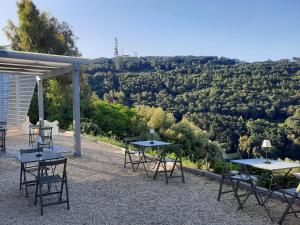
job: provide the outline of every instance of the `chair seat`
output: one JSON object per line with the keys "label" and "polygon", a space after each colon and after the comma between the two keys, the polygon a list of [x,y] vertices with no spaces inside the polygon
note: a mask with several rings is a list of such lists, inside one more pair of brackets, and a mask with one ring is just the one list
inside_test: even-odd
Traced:
{"label": "chair seat", "polygon": [[40,177],[39,183],[40,182],[41,184],[45,184],[56,183],[61,182],[64,180],[58,175],[52,175],[50,176],[44,176]]}
{"label": "chair seat", "polygon": [[171,158],[165,158],[165,161],[168,162],[176,162],[177,161],[178,163],[178,160]]}
{"label": "chair seat", "polygon": [[[24,170],[26,172],[31,173],[39,171],[38,170],[38,165],[32,165],[34,166],[25,167]],[[46,167],[43,169],[48,170],[50,169]]]}
{"label": "chair seat", "polygon": [[294,173],[294,176],[299,179],[300,179],[300,173]]}
{"label": "chair seat", "polygon": [[140,150],[129,150],[129,154],[142,154],[142,151]]}
{"label": "chair seat", "polygon": [[247,181],[252,180],[257,181],[258,179],[258,177],[253,175],[250,175],[250,176],[246,174],[235,174],[233,175],[229,178],[236,180]]}
{"label": "chair seat", "polygon": [[24,169],[24,171],[30,173],[39,171],[38,170],[38,166],[36,167],[29,167]]}
{"label": "chair seat", "polygon": [[240,173],[240,172],[236,170],[232,170],[228,172],[231,174],[229,175],[236,175]]}
{"label": "chair seat", "polygon": [[[281,189],[281,192],[285,193],[283,194],[294,195],[296,192],[296,188],[292,188],[288,189]],[[299,191],[296,197],[300,199],[300,194]]]}

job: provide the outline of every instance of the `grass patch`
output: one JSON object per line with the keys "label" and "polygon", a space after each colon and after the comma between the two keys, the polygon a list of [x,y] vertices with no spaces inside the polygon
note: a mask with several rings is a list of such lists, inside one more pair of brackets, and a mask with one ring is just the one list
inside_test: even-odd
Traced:
{"label": "grass patch", "polygon": [[107,143],[120,147],[125,147],[125,144],[121,141],[114,137],[105,136],[101,135],[100,136],[86,135],[89,139],[91,139],[95,141],[99,141]]}

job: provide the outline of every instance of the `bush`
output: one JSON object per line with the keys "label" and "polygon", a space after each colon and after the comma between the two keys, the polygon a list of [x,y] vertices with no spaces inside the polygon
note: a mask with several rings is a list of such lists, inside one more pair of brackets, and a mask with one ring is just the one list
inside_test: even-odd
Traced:
{"label": "bush", "polygon": [[184,152],[184,156],[188,158],[193,162],[199,162],[201,167],[207,169],[211,167],[221,159],[221,152],[219,147],[217,143],[212,142],[208,139],[206,135],[201,129],[185,118],[183,118],[181,122],[175,124],[170,128],[168,129],[164,135],[166,136],[168,140],[175,143],[179,143],[183,145]]}

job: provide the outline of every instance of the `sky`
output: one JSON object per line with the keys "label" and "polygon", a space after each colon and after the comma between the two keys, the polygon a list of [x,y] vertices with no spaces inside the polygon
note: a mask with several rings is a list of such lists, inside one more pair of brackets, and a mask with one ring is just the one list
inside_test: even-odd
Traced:
{"label": "sky", "polygon": [[[160,0],[47,0],[33,0],[39,10],[48,12],[61,21],[65,21],[71,25],[75,34],[78,38],[77,45],[82,53],[83,57],[91,58],[102,57],[113,57],[114,37],[119,39],[119,52],[123,54],[143,56],[168,56],[181,55],[214,56],[233,58],[251,62],[256,61],[287,59],[300,56],[300,0]],[[0,0],[1,9],[0,18],[0,45],[7,44],[8,42],[2,30],[9,18],[17,24],[16,5],[15,0]]]}

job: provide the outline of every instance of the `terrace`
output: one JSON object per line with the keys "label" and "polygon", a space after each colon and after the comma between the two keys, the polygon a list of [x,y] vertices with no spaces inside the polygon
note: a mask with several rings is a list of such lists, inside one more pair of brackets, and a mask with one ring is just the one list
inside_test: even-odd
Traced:
{"label": "terrace", "polygon": [[[244,210],[237,211],[238,204],[231,194],[223,197],[220,203],[216,200],[219,184],[218,182],[204,177],[186,173],[186,182],[184,183],[177,179],[171,180],[169,185],[166,185],[162,175],[156,180],[148,178],[142,169],[135,173],[129,168],[123,168],[123,160],[124,154],[121,148],[101,142],[96,142],[82,136],[82,145],[83,153],[81,158],[68,155],[68,172],[70,199],[70,210],[66,211],[64,205],[45,208],[45,216],[40,216],[39,207],[34,206],[34,188],[29,188],[29,197],[22,196],[18,188],[20,165],[14,158],[0,158],[0,197],[1,201],[0,208],[1,224],[63,224],[110,224],[244,224],[272,224],[266,215],[265,211],[255,203],[255,199],[251,197],[247,203]],[[22,146],[27,146],[28,136],[10,130],[7,137],[7,144],[10,153],[18,150]],[[70,135],[61,133],[53,139],[57,145],[72,149],[73,141]],[[285,207],[276,200],[272,200],[267,204],[271,207],[273,215],[280,215]],[[285,224],[298,224],[297,220],[292,216],[287,216]]]}
{"label": "terrace", "polygon": [[[250,224],[272,224],[263,208],[258,206],[255,198],[251,196],[246,205],[244,210],[238,210],[237,200],[232,195],[225,195],[220,202],[216,201],[220,182],[185,172],[187,182],[183,183],[179,180],[171,180],[169,185],[166,185],[163,175],[153,181],[154,170],[149,170],[151,176],[147,177],[142,167],[136,172],[123,167],[124,153],[121,148],[101,142],[95,142],[80,134],[79,63],[88,63],[88,60],[28,53],[0,51],[0,73],[13,75],[11,81],[14,85],[9,86],[13,93],[4,88],[0,94],[4,93],[1,103],[1,114],[7,123],[8,131],[6,140],[7,154],[0,155],[0,194],[1,202],[0,206],[1,224],[113,224]],[[54,144],[72,153],[74,147],[74,154],[64,154],[69,159],[67,168],[70,198],[70,210],[66,211],[64,205],[45,208],[45,216],[40,216],[39,207],[34,207],[34,199],[35,187],[29,187],[29,195],[27,198],[19,189],[20,163],[12,156],[18,154],[20,149],[28,147],[28,136],[23,134],[17,129],[24,120],[29,106],[28,102],[22,102],[24,96],[31,98],[36,81],[38,83],[39,113],[40,122],[44,121],[42,80],[55,76],[64,75],[69,72],[73,72],[73,110],[75,131],[73,136],[61,132],[54,137]],[[286,207],[277,200],[272,199],[267,203],[273,216],[280,216]],[[285,219],[285,224],[299,224],[291,215]],[[29,89],[23,90],[24,85]],[[20,78],[25,78],[26,82]]]}

